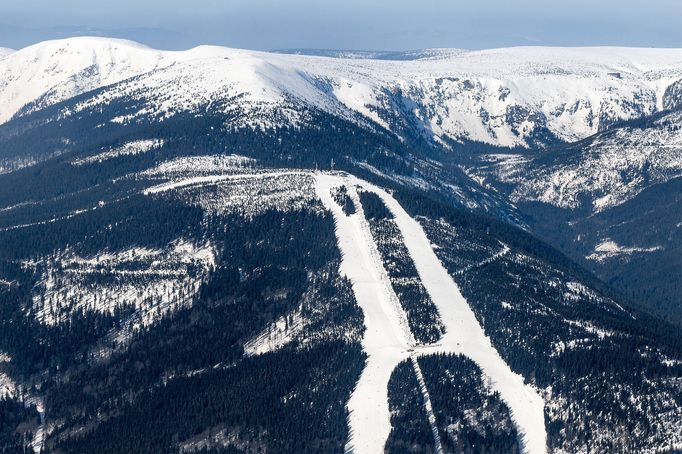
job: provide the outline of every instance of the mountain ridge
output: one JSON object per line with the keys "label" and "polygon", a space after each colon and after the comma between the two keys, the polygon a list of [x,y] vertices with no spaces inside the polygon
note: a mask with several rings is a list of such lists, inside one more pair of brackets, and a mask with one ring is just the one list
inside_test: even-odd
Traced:
{"label": "mountain ridge", "polygon": [[[563,55],[547,57],[550,48],[533,48],[543,65],[532,67],[525,58],[504,69],[506,63],[527,52],[527,48],[497,51],[474,51],[487,59],[467,63],[463,56],[443,62],[399,62],[282,55],[201,45],[187,52],[173,53],[172,60],[161,60],[160,67],[51,105],[59,97],[27,105],[13,120],[1,126],[0,172],[9,172],[73,150],[86,154],[75,162],[94,162],[90,147],[101,148],[105,157],[148,152],[138,149],[138,140],[171,142],[167,133],[149,138],[150,131],[168,127],[191,128],[208,120],[213,126],[205,134],[243,135],[267,141],[278,153],[291,154],[295,141],[283,147],[277,136],[283,133],[305,138],[307,132],[326,130],[325,146],[338,150],[331,154],[308,148],[307,166],[349,161],[354,172],[370,173],[441,192],[456,203],[479,209],[548,234],[545,238],[606,279],[613,279],[612,261],[590,261],[609,240],[624,247],[623,267],[676,247],[674,240],[635,242],[635,232],[587,232],[579,229],[585,216],[586,207],[602,207],[601,220],[608,220],[610,211],[650,187],[680,175],[679,132],[674,129],[680,115],[657,107],[680,108],[680,80],[666,84],[668,62],[659,63],[657,72],[642,76],[645,84],[653,76],[655,82],[641,98],[629,79],[633,75],[611,76],[600,66],[575,65],[576,74],[555,71]],[[385,149],[370,152],[391,157],[396,166],[383,167],[369,160],[361,148],[350,153],[329,139],[346,144],[340,128],[355,134],[361,129],[364,140],[382,135]],[[598,107],[584,98],[554,118],[530,107],[548,95],[557,101],[586,94],[602,100]],[[512,91],[491,90],[489,86],[503,87],[505,74],[527,65],[519,76],[525,85],[514,84],[518,98],[511,101]],[[581,140],[565,143],[553,134],[549,127],[581,132]],[[574,79],[595,81],[594,91],[585,92],[561,85]],[[475,78],[462,74],[483,66],[489,73],[501,71],[501,79]],[[674,288],[669,288],[651,304],[673,307]],[[559,235],[541,221],[558,216],[567,220]],[[484,142],[494,136],[517,145],[511,148]],[[469,130],[484,135],[458,139],[447,134]],[[658,51],[620,49],[625,53],[658,55]],[[135,52],[156,56],[156,51],[132,46]],[[487,54],[513,53],[501,62]],[[601,58],[611,48],[589,49]],[[622,58],[617,55],[604,59],[611,66]],[[126,145],[131,130],[141,135]],[[619,120],[619,114],[630,113],[635,119]],[[94,132],[81,137],[84,124]],[[642,71],[642,64],[631,64],[632,71]],[[674,238],[674,228],[661,238]],[[106,144],[115,137],[124,142]],[[103,143],[92,140],[101,133]],[[549,216],[545,207],[557,208]],[[505,114],[490,115],[495,108]],[[627,294],[643,295],[638,289]],[[582,122],[591,118],[591,128]],[[441,74],[462,73],[454,77]]]}
{"label": "mountain ridge", "polygon": [[[152,91],[170,83],[181,84],[188,78],[200,78],[217,71],[205,88],[189,85],[176,93],[166,94],[164,102],[183,103],[182,97],[172,99],[184,90],[192,89],[197,96],[225,102],[235,96],[246,95],[253,99],[244,105],[258,105],[276,109],[282,98],[293,97],[301,103],[324,109],[331,113],[346,110],[376,125],[400,133],[400,128],[411,128],[443,144],[471,141],[506,147],[524,147],[545,146],[553,140],[571,142],[588,136],[615,122],[650,115],[663,109],[668,88],[678,80],[682,64],[682,49],[602,48],[558,48],[524,47],[475,51],[431,50],[426,52],[447,53],[447,57],[434,60],[391,61],[330,58],[248,51],[214,46],[201,46],[185,51],[157,51],[131,42],[101,38],[76,38],[42,43],[12,53],[0,63],[0,96],[4,106],[0,111],[0,121],[111,84],[121,84],[110,96],[155,96]],[[43,75],[45,68],[32,66],[31,61],[58,58],[50,66],[58,72],[52,77]],[[229,74],[247,71],[254,85]],[[65,60],[82,62],[69,68],[59,68]],[[95,49],[95,59],[83,57],[90,47]],[[149,109],[163,116],[163,111],[153,105]],[[259,90],[269,91],[268,97],[261,96]],[[283,110],[297,109],[296,105],[288,105]],[[135,78],[148,86],[136,85]]]}

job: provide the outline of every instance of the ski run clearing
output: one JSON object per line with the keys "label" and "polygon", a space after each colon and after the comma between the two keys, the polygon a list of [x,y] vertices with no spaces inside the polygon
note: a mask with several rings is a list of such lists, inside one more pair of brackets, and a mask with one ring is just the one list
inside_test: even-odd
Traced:
{"label": "ski run clearing", "polygon": [[[520,435],[522,451],[526,453],[546,453],[546,434],[544,420],[544,401],[531,386],[527,385],[519,374],[514,373],[495,350],[457,286],[435,254],[425,233],[417,221],[410,217],[395,199],[382,189],[351,176],[317,174],[317,192],[323,203],[334,215],[338,241],[343,257],[341,272],[352,281],[356,299],[364,314],[366,331],[361,345],[369,358],[348,403],[350,439],[346,450],[358,453],[381,453],[391,430],[387,385],[394,368],[404,359],[435,353],[463,354],[476,362],[511,411],[512,419]],[[396,301],[381,260],[377,252],[356,193],[357,187],[374,192],[382,199],[393,215],[423,284],[438,309],[447,332],[440,341],[435,345],[417,346],[404,320],[404,315]],[[357,212],[347,217],[339,205],[332,199],[331,189],[345,184],[356,204]]]}
{"label": "ski run clearing", "polygon": [[[349,412],[349,439],[346,451],[358,453],[382,453],[391,430],[390,412],[388,402],[388,383],[395,368],[403,360],[411,360],[419,381],[424,399],[424,409],[433,432],[437,451],[442,451],[433,409],[417,361],[418,357],[436,353],[463,354],[475,362],[509,408],[520,438],[523,453],[546,453],[546,437],[543,400],[531,386],[525,384],[522,376],[513,372],[493,347],[453,279],[438,259],[423,229],[389,193],[369,183],[347,174],[284,170],[248,173],[219,173],[176,175],[169,181],[149,187],[142,194],[150,195],[196,187],[228,184],[235,181],[264,180],[299,176],[310,178],[318,197],[334,217],[338,244],[342,254],[341,273],[351,280],[356,300],[363,312],[365,328],[362,347],[369,358],[347,404]],[[367,222],[357,192],[358,188],[376,193],[392,213],[423,284],[436,307],[447,331],[436,344],[421,345],[416,342],[408,324],[406,315],[393,289]],[[247,346],[247,354],[255,355],[276,349],[289,341],[293,333],[289,332],[279,338],[266,337],[263,333]],[[357,211],[348,217],[332,197],[332,188],[346,185]],[[509,252],[508,246],[501,244],[502,248],[490,261]],[[270,331],[280,332],[279,326]]]}
{"label": "ski run clearing", "polygon": [[[317,196],[335,218],[337,240],[342,254],[341,273],[351,280],[357,302],[364,314],[365,332],[361,345],[369,358],[347,405],[349,412],[349,438],[347,451],[358,453],[382,453],[391,430],[390,412],[388,402],[388,383],[394,370],[401,361],[411,359],[422,389],[426,413],[434,435],[437,451],[442,451],[433,409],[416,360],[420,356],[438,353],[461,354],[473,359],[510,409],[513,421],[521,438],[520,444],[524,453],[546,453],[546,437],[543,400],[531,386],[525,384],[522,376],[513,372],[496,351],[452,278],[436,256],[423,229],[389,193],[373,185],[350,175],[301,171],[281,170],[250,173],[224,173],[181,176],[184,172],[169,181],[148,188],[142,193],[150,195],[196,187],[226,184],[237,181],[278,179],[295,176],[313,177]],[[406,315],[393,289],[367,222],[357,192],[358,188],[376,193],[392,213],[423,284],[438,310],[447,331],[437,344],[418,345],[408,325]],[[273,339],[263,333],[247,346],[247,354],[255,355],[276,349],[290,340],[291,331]],[[332,197],[332,188],[346,185],[357,211],[348,217]],[[501,243],[502,249],[489,260],[494,260],[510,251]],[[268,332],[280,333],[282,327],[276,326]]]}

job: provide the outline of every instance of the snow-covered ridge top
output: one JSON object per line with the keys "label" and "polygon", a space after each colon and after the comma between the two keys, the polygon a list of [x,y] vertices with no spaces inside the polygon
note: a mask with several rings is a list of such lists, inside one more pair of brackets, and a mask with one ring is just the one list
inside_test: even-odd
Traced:
{"label": "snow-covered ridge top", "polygon": [[79,37],[74,37],[58,39],[52,39],[39,42],[20,49],[21,50],[28,50],[34,48],[42,48],[48,46],[61,47],[65,45],[78,45],[86,47],[92,47],[98,45],[114,45],[125,46],[133,48],[153,50],[152,48],[144,44],[131,40],[121,38],[117,38],[96,36],[77,36]]}
{"label": "snow-covered ridge top", "polygon": [[78,38],[74,39],[44,42],[17,51],[0,60],[0,119],[0,123],[8,120],[27,104],[40,101],[41,105],[49,105],[82,93],[172,63],[161,53],[126,41]]}
{"label": "snow-covered ridge top", "polygon": [[[664,67],[670,64],[675,65],[682,64],[682,48],[656,48],[599,46],[589,47],[519,46],[514,47],[471,50],[456,48],[430,48],[405,51],[326,50],[322,49],[302,49],[280,50],[271,52],[240,49],[214,45],[202,45],[185,50],[175,51],[155,49],[148,46],[131,40],[92,36],[94,37],[78,37],[45,41],[17,50],[0,47],[0,52],[25,54],[72,48],[94,50],[105,48],[114,48],[144,51],[154,54],[176,57],[181,60],[194,58],[219,57],[228,55],[241,54],[280,56],[294,60],[307,57],[326,58],[337,60],[376,60],[380,63],[391,61],[398,65],[404,65],[416,61],[429,61],[458,62],[470,60],[476,65],[484,66],[490,64],[492,59],[515,60],[519,62],[554,63],[565,67],[570,61],[603,65],[625,64],[640,65],[650,65],[652,69]],[[504,66],[499,62],[495,66]]]}
{"label": "snow-covered ridge top", "polygon": [[[555,73],[558,68],[564,74],[584,75],[592,73],[600,75],[606,72],[621,73],[620,78],[627,75],[640,76],[644,73],[677,70],[676,79],[682,78],[682,48],[575,47],[511,47],[482,50],[444,49],[428,49],[401,53],[345,52],[341,51],[298,53],[247,51],[223,48],[227,52],[238,52],[247,53],[270,62],[289,63],[303,68],[352,68],[370,71],[381,80],[394,80],[401,77],[413,79],[462,75],[498,77],[517,74],[520,68],[525,73]],[[186,52],[194,52],[196,48]]]}
{"label": "snow-covered ridge top", "polygon": [[182,62],[196,59],[224,57],[236,53],[224,48],[202,46],[182,52],[156,50],[132,41],[97,37],[81,37],[59,40],[46,41],[15,51],[9,51],[5,56],[0,49],[0,124],[6,122],[28,105],[35,103],[30,110],[35,110],[67,99],[71,97],[139,75],[170,66]]}
{"label": "snow-covered ridge top", "polygon": [[432,49],[423,49],[408,51],[376,51],[354,50],[338,50],[316,49],[284,49],[273,51],[280,54],[312,56],[349,59],[388,60],[404,61],[413,60],[441,59],[467,52],[467,50],[463,49],[434,48]]}
{"label": "snow-covered ridge top", "polygon": [[[271,128],[263,114],[280,109],[270,122],[304,123],[305,117],[300,108],[314,108],[352,119],[355,113],[384,128],[390,123],[377,112],[387,112],[389,116],[412,112],[419,127],[435,139],[469,140],[505,146],[528,146],[534,134],[546,129],[561,140],[574,141],[596,133],[604,123],[647,115],[662,109],[665,90],[682,76],[682,49],[521,47],[471,51],[456,49],[432,49],[410,53],[390,60],[360,58],[356,55],[313,56],[242,50],[205,45],[184,51],[159,51],[129,41],[100,38],[76,38],[35,44],[0,59],[0,125],[15,115],[38,109],[103,86],[117,84],[106,94],[83,105],[104,104],[118,97],[134,97],[150,102],[143,112],[161,119],[173,115],[179,105],[186,110],[227,103],[246,112],[244,124]],[[238,107],[231,101],[240,98]]]}
{"label": "snow-covered ridge top", "polygon": [[604,57],[607,64],[618,59],[640,63],[659,64],[662,60],[673,59],[679,62],[681,50],[676,48],[647,48],[596,46],[590,47],[518,46],[514,47],[473,50],[454,48],[430,48],[407,51],[374,51],[352,50],[300,49],[285,49],[273,51],[274,53],[287,55],[331,58],[340,59],[392,61],[400,62],[415,61],[422,61],[451,60],[510,56],[520,60],[543,60],[547,62],[553,61],[559,64],[564,63],[567,56],[588,62],[597,63],[604,63]]}

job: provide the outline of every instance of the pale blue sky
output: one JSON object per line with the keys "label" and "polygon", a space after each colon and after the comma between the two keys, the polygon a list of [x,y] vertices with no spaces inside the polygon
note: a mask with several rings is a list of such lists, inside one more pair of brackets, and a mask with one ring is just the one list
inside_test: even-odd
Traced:
{"label": "pale blue sky", "polygon": [[0,46],[19,48],[42,40],[69,36],[98,35],[128,38],[159,48],[182,49],[201,44],[214,44],[255,49],[310,48],[384,50],[400,50],[435,47],[484,48],[523,45],[611,45],[657,47],[682,47],[682,0],[483,0],[473,1],[445,0],[344,0],[116,0],[0,0]]}

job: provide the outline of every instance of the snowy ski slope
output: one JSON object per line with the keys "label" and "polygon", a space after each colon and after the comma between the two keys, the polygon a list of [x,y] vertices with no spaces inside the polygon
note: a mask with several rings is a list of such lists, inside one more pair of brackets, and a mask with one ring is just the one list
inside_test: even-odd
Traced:
{"label": "snowy ski slope", "polygon": [[424,353],[434,351],[462,354],[471,358],[491,381],[492,388],[500,393],[501,397],[510,408],[513,420],[522,438],[522,446],[525,453],[537,453],[546,452],[546,436],[544,422],[544,402],[533,388],[525,384],[522,376],[513,372],[492,345],[456,284],[434,252],[431,244],[419,223],[406,212],[394,198],[380,188],[372,187],[393,214],[403,236],[405,244],[413,260],[423,284],[437,307],[447,330],[438,346],[425,348]]}
{"label": "snowy ski slope", "polygon": [[362,210],[351,216],[346,216],[339,205],[332,198],[330,189],[344,183],[342,178],[331,175],[317,175],[317,193],[326,208],[333,213],[336,223],[339,246],[343,256],[340,272],[352,281],[356,299],[364,314],[366,330],[362,343],[363,349],[368,356],[367,363],[348,403],[350,436],[348,448],[357,453],[375,453],[382,452],[391,429],[388,401],[388,383],[393,369],[408,356],[408,351],[413,344],[406,321],[401,320],[396,311],[395,296],[392,292],[389,281],[367,226],[363,226],[364,216]]}
{"label": "snowy ski slope", "polygon": [[[426,235],[418,222],[409,216],[395,199],[382,189],[353,177],[319,174],[317,178],[318,195],[335,217],[339,244],[343,256],[342,271],[352,282],[356,298],[365,316],[366,332],[363,342],[363,350],[370,356],[348,404],[350,433],[349,450],[360,453],[380,453],[391,430],[387,399],[387,386],[391,373],[400,361],[415,355],[426,355],[438,352],[466,355],[477,363],[511,411],[513,420],[521,437],[521,446],[525,453],[546,453],[546,433],[544,423],[544,401],[518,374],[512,371],[493,347],[455,283],[436,256]],[[358,185],[379,195],[394,216],[423,284],[437,307],[447,332],[436,345],[416,346],[409,331],[392,302],[393,298],[382,262],[374,252],[376,246],[364,223],[364,214],[358,205],[356,214],[347,217],[331,197],[331,189],[345,184],[352,195]]]}

